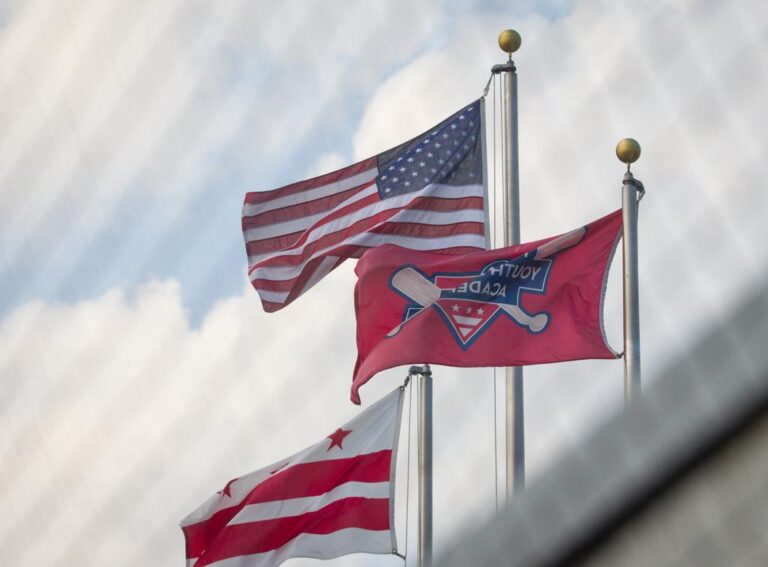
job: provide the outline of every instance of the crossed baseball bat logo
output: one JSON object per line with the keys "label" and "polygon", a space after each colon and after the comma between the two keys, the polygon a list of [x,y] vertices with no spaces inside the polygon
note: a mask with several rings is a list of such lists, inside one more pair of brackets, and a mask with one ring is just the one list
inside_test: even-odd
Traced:
{"label": "crossed baseball bat logo", "polygon": [[[452,290],[443,290],[412,267],[406,267],[397,271],[392,278],[392,286],[400,292],[424,308],[432,306],[442,297],[444,291],[454,291]],[[549,321],[549,315],[546,313],[528,314],[519,305],[491,302],[503,310],[518,323],[534,333],[539,333],[546,327]],[[533,257],[534,260],[542,260],[573,246],[580,242],[586,233],[586,229],[582,227],[558,237],[538,247]],[[388,333],[388,337],[396,334],[407,321],[403,321]]]}

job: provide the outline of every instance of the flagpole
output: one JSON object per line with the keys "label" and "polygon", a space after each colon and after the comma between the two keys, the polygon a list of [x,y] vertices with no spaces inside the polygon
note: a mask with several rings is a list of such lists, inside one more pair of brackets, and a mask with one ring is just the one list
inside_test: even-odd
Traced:
{"label": "flagpole", "polygon": [[[504,247],[520,243],[519,184],[517,89],[516,68],[511,55],[520,47],[521,41],[520,35],[514,30],[504,30],[499,36],[498,41],[500,48],[509,55],[507,63],[493,66],[492,73],[500,73],[503,78],[504,116],[503,123],[503,140],[504,188],[507,205],[504,209]],[[514,492],[522,490],[525,483],[524,411],[523,404],[523,373],[521,367],[508,367],[506,371],[506,393],[505,397],[506,417],[506,499],[509,500]]]}
{"label": "flagpole", "polygon": [[432,567],[432,544],[433,526],[432,522],[433,500],[432,408],[433,404],[432,387],[432,374],[428,363],[421,366],[411,366],[409,375],[419,374],[418,435],[418,468],[419,500],[418,567]]}
{"label": "flagpole", "polygon": [[626,138],[617,143],[616,154],[620,161],[627,164],[627,170],[624,176],[622,193],[623,229],[623,298],[624,320],[624,393],[625,405],[628,405],[640,395],[641,385],[639,305],[638,246],[638,204],[644,193],[643,184],[634,178],[629,167],[640,157],[641,148],[638,142],[630,138]]}

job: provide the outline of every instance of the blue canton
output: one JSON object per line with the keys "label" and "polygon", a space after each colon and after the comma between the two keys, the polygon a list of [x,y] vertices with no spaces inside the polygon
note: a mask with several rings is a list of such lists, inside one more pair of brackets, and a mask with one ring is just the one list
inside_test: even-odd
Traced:
{"label": "blue canton", "polygon": [[421,190],[431,184],[465,185],[482,184],[483,161],[480,128],[480,101],[475,101],[426,133],[396,148],[379,156],[379,174],[376,181],[380,198],[384,199]]}

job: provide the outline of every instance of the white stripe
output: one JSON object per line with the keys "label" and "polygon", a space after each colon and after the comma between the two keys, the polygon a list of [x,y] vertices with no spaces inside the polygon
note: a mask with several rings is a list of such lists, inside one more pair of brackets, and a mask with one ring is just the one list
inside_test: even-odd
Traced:
{"label": "white stripe", "polygon": [[[325,235],[350,226],[356,222],[372,216],[380,212],[404,207],[417,198],[426,197],[436,197],[456,199],[471,197],[482,197],[482,186],[478,185],[460,186],[436,185],[430,185],[418,192],[410,193],[378,201],[349,214],[338,218],[313,230],[311,238],[317,239]],[[317,222],[346,206],[365,198],[377,192],[377,185],[373,185],[330,210],[291,221],[247,229],[244,233],[246,242],[271,238],[300,231],[309,229]],[[315,238],[314,233],[320,234]]]}
{"label": "white stripe", "polygon": [[403,210],[397,217],[397,222],[441,226],[466,222],[472,222],[485,223],[485,217],[483,209],[462,209],[454,211],[436,211],[412,209]]}
{"label": "white stripe", "polygon": [[[456,211],[438,211],[405,209],[386,221],[388,223],[394,222],[413,223],[436,226],[443,226],[466,222],[485,223],[484,211],[480,209],[463,209]],[[279,250],[272,252],[249,256],[248,261],[251,266],[270,258],[275,257],[301,254],[304,246],[317,240],[332,232],[325,227],[331,225],[325,225],[311,232],[302,247]],[[355,220],[350,220],[350,226]],[[373,215],[381,211],[374,211]]]}
{"label": "white stripe", "polygon": [[[479,209],[468,209],[457,211],[414,211],[405,209],[368,229],[366,232],[384,224],[412,223],[428,226],[445,226],[454,224],[471,222],[478,223],[484,223],[484,212]],[[248,256],[249,267],[271,259],[279,257],[297,256],[303,254],[306,246],[327,235],[325,230],[319,229],[311,233],[303,245],[299,247],[279,250],[262,254]],[[348,238],[353,238],[357,234],[353,234]]]}
{"label": "white stripe", "polygon": [[296,516],[319,510],[336,501],[351,497],[385,499],[390,500],[390,483],[385,481],[376,483],[356,482],[348,482],[338,486],[326,493],[315,497],[297,498],[272,502],[254,504],[246,506],[230,521],[229,525]]}
{"label": "white stripe", "polygon": [[339,258],[336,256],[327,256],[323,258],[307,281],[303,288],[299,294],[303,293],[304,290],[309,289],[317,283],[332,270]]}
{"label": "white stripe", "polygon": [[267,552],[230,558],[210,564],[217,567],[273,567],[290,558],[303,557],[319,559],[329,559],[353,553],[392,554],[392,540],[389,530],[374,531],[357,528],[349,528],[323,535],[302,533],[281,548]]}
{"label": "white stripe", "polygon": [[475,234],[463,234],[432,238],[425,238],[384,234],[378,234],[365,232],[355,235],[344,241],[317,252],[305,261],[295,266],[258,267],[249,275],[252,282],[257,279],[264,279],[272,281],[280,281],[293,279],[299,275],[307,263],[314,258],[322,256],[329,251],[339,246],[350,245],[371,247],[386,244],[395,244],[409,249],[422,251],[437,250],[459,247],[473,247],[484,250],[485,236]]}
{"label": "white stripe", "polygon": [[312,189],[298,192],[290,195],[261,203],[246,203],[243,208],[243,216],[253,216],[257,214],[314,200],[348,190],[363,184],[375,178],[378,174],[378,169],[375,167],[347,178]]}
{"label": "white stripe", "polygon": [[[272,257],[301,254],[304,246],[329,234],[346,229],[356,222],[373,216],[384,211],[406,207],[417,197],[427,197],[438,196],[433,193],[440,192],[439,197],[448,197],[454,199],[468,198],[474,196],[481,196],[482,186],[474,185],[457,187],[449,186],[431,185],[428,191],[408,194],[376,202],[352,213],[320,226],[310,233],[304,245],[290,250],[280,250],[248,258],[251,266],[255,264],[250,258],[259,258],[259,262],[264,261]],[[460,218],[463,211],[453,212],[442,212],[424,211],[412,212],[407,209],[403,209],[382,223],[387,222],[399,222],[402,218],[409,219],[402,222],[414,222],[410,219],[419,218],[425,224],[433,224],[440,225],[451,224],[448,219],[452,215],[456,215]],[[428,222],[431,220],[442,219],[435,222]],[[467,219],[476,218],[470,215]],[[271,225],[277,227],[282,225]]]}
{"label": "white stripe", "polygon": [[336,211],[351,204],[377,193],[377,186],[374,184],[369,187],[352,196],[335,206],[333,209],[322,211],[318,213],[289,221],[256,227],[248,229],[244,232],[246,242],[266,239],[307,230],[317,222]]}
{"label": "white stripe", "polygon": [[455,315],[454,318],[457,322],[463,325],[469,325],[473,326],[478,324],[482,320],[481,318],[467,317]]}

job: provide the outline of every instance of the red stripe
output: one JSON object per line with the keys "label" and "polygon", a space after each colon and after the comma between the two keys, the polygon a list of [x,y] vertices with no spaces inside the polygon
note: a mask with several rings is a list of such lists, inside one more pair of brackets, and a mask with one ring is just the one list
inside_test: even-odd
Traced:
{"label": "red stripe", "polygon": [[270,477],[259,484],[237,505],[220,510],[207,519],[183,528],[186,539],[188,557],[196,557],[200,555],[244,506],[250,504],[321,495],[346,482],[381,482],[389,480],[390,472],[391,450],[385,450],[374,453],[359,455],[350,458],[297,464]]}
{"label": "red stripe", "polygon": [[429,250],[430,253],[452,255],[459,255],[481,251],[485,251],[485,248],[481,248],[469,246],[460,246],[458,247],[452,247],[440,249],[433,249]]}
{"label": "red stripe", "polygon": [[316,253],[329,247],[342,243],[353,236],[367,232],[371,228],[386,221],[401,209],[393,209],[379,212],[375,215],[364,218],[340,230],[326,235],[317,240],[303,246],[300,245],[309,237],[309,232],[303,234],[300,242],[285,250],[301,250],[301,253],[292,255],[283,254],[264,259],[251,267],[251,273],[256,267],[293,266],[301,264]]}
{"label": "red stripe", "polygon": [[[376,233],[415,238],[432,239],[438,239],[463,234],[484,235],[484,224],[479,222],[465,222],[446,225],[426,225],[415,223],[386,222],[369,230],[368,233]],[[307,266],[301,273],[294,278],[285,280],[275,280],[264,278],[259,278],[252,280],[252,285],[257,289],[278,292],[288,292],[297,284],[299,279],[309,266]],[[367,249],[367,246],[352,244],[346,245],[342,244],[325,252],[312,261],[318,261],[327,256],[339,256],[343,259],[360,257],[355,252],[359,249]],[[340,233],[336,233],[318,241],[328,246],[332,245],[332,240]],[[259,267],[268,263],[255,265]]]}
{"label": "red stripe", "polygon": [[[479,197],[461,197],[455,198],[431,196],[421,196],[415,198],[404,206],[381,211],[372,215],[380,215],[387,213],[391,215],[402,210],[427,210],[435,212],[446,212],[471,209],[483,210],[483,199]],[[309,237],[313,231],[335,220],[351,214],[370,205],[380,202],[384,207],[388,201],[379,199],[378,194],[374,194],[349,205],[333,211],[308,228],[305,233],[291,248],[295,249],[300,247]],[[362,219],[352,227],[366,220]],[[358,233],[365,231],[357,229]]]}
{"label": "red stripe", "polygon": [[243,217],[242,222],[243,230],[282,223],[318,214],[326,211],[330,211],[346,200],[363,190],[371,186],[372,182],[370,181],[351,189],[309,201]]}
{"label": "red stripe", "polygon": [[302,533],[324,535],[348,528],[357,528],[369,530],[389,530],[389,500],[354,497],[336,501],[319,510],[296,516],[227,526],[220,535],[202,555],[195,566],[200,567],[229,558],[270,551],[282,547]]}
{"label": "red stripe", "polygon": [[279,303],[268,301],[261,299],[262,306],[264,311],[268,313],[276,312],[284,307],[287,303]]}
{"label": "red stripe", "polygon": [[267,239],[250,241],[246,242],[246,249],[249,259],[251,256],[274,252],[286,249],[295,244],[305,231],[299,231],[294,233]]}
{"label": "red stripe", "polygon": [[[288,249],[301,248],[301,245],[306,242],[312,232],[318,228],[331,222],[336,219],[353,213],[367,206],[380,202],[378,194],[374,194],[360,200],[332,211],[302,232],[299,237]],[[262,241],[267,241],[272,239],[262,239]],[[281,238],[279,236],[273,238]]]}
{"label": "red stripe", "polygon": [[301,181],[268,191],[250,192],[245,195],[245,203],[250,204],[264,203],[279,198],[298,193],[302,191],[309,190],[342,180],[376,167],[378,157],[374,157],[330,173],[306,180]]}
{"label": "red stripe", "polygon": [[[302,233],[301,231],[266,239],[246,241],[246,248],[248,257],[283,250],[300,248],[301,244],[306,241],[313,230],[337,218],[351,213],[365,206],[375,203],[379,200],[375,194],[358,202],[338,210],[319,221]],[[472,209],[483,210],[483,199],[479,197],[448,198],[440,197],[418,197],[405,207],[410,210],[429,210],[435,212],[446,212]],[[402,209],[392,209],[396,212]]]}
{"label": "red stripe", "polygon": [[[352,236],[366,232],[372,232],[374,227],[385,222],[403,209],[408,209],[438,211],[442,212],[473,209],[476,202],[474,199],[445,199],[433,197],[419,197],[406,207],[386,210],[360,220],[334,233],[326,235],[321,238],[302,247],[311,234],[312,229],[307,230],[298,241],[287,250],[302,250],[301,254],[277,256],[263,260],[251,267],[250,271],[257,267],[271,266],[294,266],[299,265],[319,251],[333,245],[341,243]],[[324,219],[314,226],[325,224]],[[450,205],[445,201],[451,201]]]}
{"label": "red stripe", "polygon": [[469,234],[484,235],[484,222],[463,222],[446,225],[428,225],[416,223],[410,223],[390,222],[374,228],[369,231],[370,233],[383,234],[430,239],[440,238],[463,234]]}

